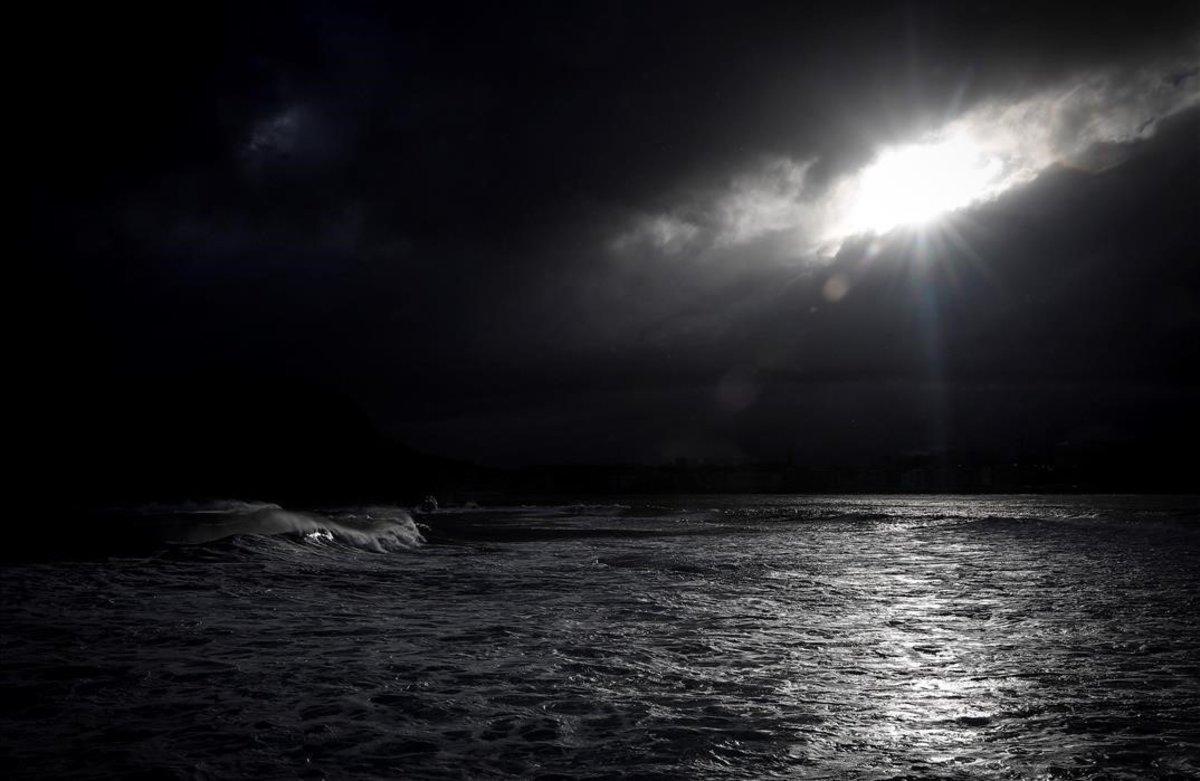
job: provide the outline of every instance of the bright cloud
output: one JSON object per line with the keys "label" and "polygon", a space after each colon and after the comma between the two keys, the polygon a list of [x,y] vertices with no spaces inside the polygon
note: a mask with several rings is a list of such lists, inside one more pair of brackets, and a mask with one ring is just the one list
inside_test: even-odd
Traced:
{"label": "bright cloud", "polygon": [[947,212],[963,208],[1001,192],[1014,184],[1012,173],[1007,172],[999,157],[987,151],[965,132],[930,141],[884,149],[870,165],[842,185],[837,197],[845,202],[839,218],[830,228],[831,238],[848,235],[886,232],[900,226],[925,223]]}
{"label": "bright cloud", "polygon": [[1193,62],[1174,66],[1098,73],[1023,99],[983,103],[921,138],[879,149],[871,161],[817,191],[807,180],[813,160],[774,159],[716,192],[686,198],[677,211],[643,217],[613,244],[619,251],[638,245],[672,253],[741,245],[764,238],[783,237],[804,257],[834,255],[844,241],[854,236],[884,234],[898,227],[921,224],[989,200],[1030,181],[1055,164],[1098,170],[1120,162],[1119,146],[1150,138],[1163,119],[1200,103],[1200,70]]}

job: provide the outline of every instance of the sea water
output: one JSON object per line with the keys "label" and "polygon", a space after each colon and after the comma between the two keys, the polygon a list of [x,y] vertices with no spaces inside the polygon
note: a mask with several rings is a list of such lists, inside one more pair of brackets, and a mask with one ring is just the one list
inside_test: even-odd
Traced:
{"label": "sea water", "polygon": [[141,508],[95,522],[161,530],[161,540],[137,550],[12,558],[0,574],[0,758],[9,777],[87,776],[316,778],[639,777],[688,778],[1180,778],[1200,776],[1200,505],[1195,498],[1095,497],[701,497],[632,499],[613,504],[549,504],[445,510],[421,515],[386,507],[299,509],[248,503]]}

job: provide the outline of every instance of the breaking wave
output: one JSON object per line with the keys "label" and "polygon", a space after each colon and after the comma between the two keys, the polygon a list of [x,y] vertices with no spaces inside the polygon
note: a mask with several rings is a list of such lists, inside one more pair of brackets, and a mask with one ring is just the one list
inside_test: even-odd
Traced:
{"label": "breaking wave", "polygon": [[233,536],[286,536],[298,541],[314,544],[334,544],[375,552],[389,552],[414,549],[425,541],[408,511],[395,507],[356,508],[349,511],[308,512],[287,510],[276,504],[260,504],[244,502],[220,502],[205,505],[181,506],[168,510],[169,522],[163,525],[166,542],[187,543],[206,543]]}

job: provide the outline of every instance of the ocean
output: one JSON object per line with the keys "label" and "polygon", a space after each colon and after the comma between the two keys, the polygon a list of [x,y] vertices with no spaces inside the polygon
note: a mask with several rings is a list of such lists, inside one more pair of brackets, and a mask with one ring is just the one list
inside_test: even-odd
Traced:
{"label": "ocean", "polygon": [[299,509],[240,502],[129,508],[90,521],[89,550],[63,544],[69,555],[10,555],[0,571],[0,759],[5,777],[274,778],[1192,778],[1200,776],[1200,499],[1192,497],[693,496],[599,503],[450,508],[422,514],[395,507]]}

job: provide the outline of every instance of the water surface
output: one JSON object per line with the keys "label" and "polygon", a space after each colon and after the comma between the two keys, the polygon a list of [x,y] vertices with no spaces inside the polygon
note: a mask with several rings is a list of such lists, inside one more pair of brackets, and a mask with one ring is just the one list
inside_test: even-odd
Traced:
{"label": "water surface", "polygon": [[693,497],[615,503],[450,510],[411,518],[397,507],[291,512],[263,504],[157,509],[129,522],[168,528],[176,541],[140,553],[12,563],[2,569],[0,758],[17,776],[148,774],[166,777],[327,777],[648,776],[689,778],[1186,777],[1200,775],[1200,501],[1192,498],[1078,497]]}

